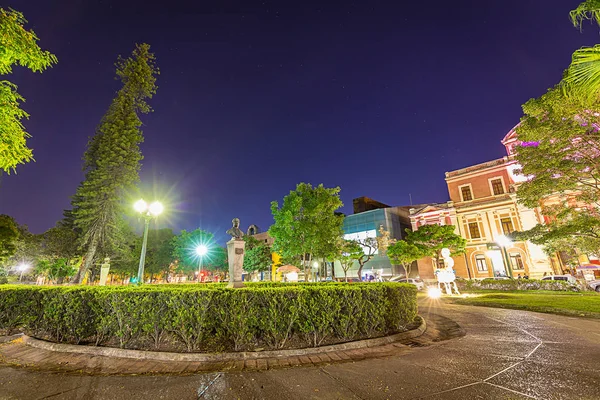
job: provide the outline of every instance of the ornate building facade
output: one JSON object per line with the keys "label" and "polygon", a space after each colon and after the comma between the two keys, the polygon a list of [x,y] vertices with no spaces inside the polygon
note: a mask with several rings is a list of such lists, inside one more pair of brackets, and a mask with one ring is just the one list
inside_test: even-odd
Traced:
{"label": "ornate building facade", "polygon": [[[449,193],[450,201],[442,204],[432,204],[419,208],[412,208],[410,216],[413,231],[426,224],[455,225],[455,232],[467,240],[466,254],[454,257],[457,276],[464,278],[481,278],[508,275],[512,273],[514,277],[527,275],[532,278],[540,278],[544,273],[551,274],[562,273],[561,266],[557,258],[547,256],[541,247],[529,242],[511,242],[505,236],[515,231],[527,230],[544,221],[539,208],[534,209],[526,208],[516,201],[516,189],[523,178],[513,172],[519,167],[514,158],[513,150],[517,142],[514,128],[501,140],[507,151],[507,156],[447,173],[445,178]],[[422,279],[434,279],[435,267],[431,259],[418,260],[419,273]]]}

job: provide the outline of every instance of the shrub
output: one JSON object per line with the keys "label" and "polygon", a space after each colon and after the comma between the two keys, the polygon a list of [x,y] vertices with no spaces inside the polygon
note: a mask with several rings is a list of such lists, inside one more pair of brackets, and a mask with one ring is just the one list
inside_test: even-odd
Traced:
{"label": "shrub", "polygon": [[466,286],[467,289],[485,289],[509,291],[522,290],[537,290],[560,291],[568,291],[577,289],[565,281],[547,280],[517,279],[504,279],[500,280],[490,279],[484,279],[482,280],[473,280],[467,281]]}
{"label": "shrub", "polygon": [[329,283],[319,284],[253,283],[242,289],[228,289],[225,284],[199,285],[195,284],[130,287],[45,287],[6,285],[0,287],[0,329],[10,331],[20,329],[30,335],[58,342],[71,343],[89,343],[127,348],[175,350],[182,351],[242,351],[260,348],[274,349],[323,345],[379,336],[404,330],[414,321],[417,313],[416,288],[412,285],[397,283]]}

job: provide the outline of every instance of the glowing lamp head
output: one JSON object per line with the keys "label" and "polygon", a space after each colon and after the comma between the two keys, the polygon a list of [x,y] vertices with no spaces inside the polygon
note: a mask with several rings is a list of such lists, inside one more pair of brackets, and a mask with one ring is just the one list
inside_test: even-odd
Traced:
{"label": "glowing lamp head", "polygon": [[502,236],[498,236],[496,239],[497,244],[503,247],[507,247],[511,245],[512,245],[512,241],[507,237],[504,235],[500,235]]}
{"label": "glowing lamp head", "polygon": [[26,264],[22,264],[17,267],[18,271],[22,272],[28,269],[29,267],[30,266]]}
{"label": "glowing lamp head", "polygon": [[208,251],[208,247],[205,245],[200,245],[196,247],[196,251],[197,255],[202,256],[206,255]]}
{"label": "glowing lamp head", "polygon": [[151,215],[156,216],[160,215],[163,211],[164,210],[164,206],[160,202],[156,201],[152,203],[151,203],[148,209]]}
{"label": "glowing lamp head", "polygon": [[430,287],[428,290],[428,297],[432,299],[438,299],[441,297],[442,293],[440,289],[436,287]]}
{"label": "glowing lamp head", "polygon": [[134,208],[137,212],[141,213],[146,212],[148,208],[148,204],[142,199],[141,199],[134,203]]}

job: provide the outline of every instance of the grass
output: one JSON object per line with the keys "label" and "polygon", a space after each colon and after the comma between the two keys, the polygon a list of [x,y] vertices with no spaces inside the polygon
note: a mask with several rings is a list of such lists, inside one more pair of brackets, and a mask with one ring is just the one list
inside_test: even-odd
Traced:
{"label": "grass", "polygon": [[452,302],[457,304],[503,308],[523,310],[556,314],[600,319],[600,295],[592,292],[586,293],[561,292],[539,291],[513,291],[509,292],[487,291],[478,291],[475,295],[464,298],[447,298]]}

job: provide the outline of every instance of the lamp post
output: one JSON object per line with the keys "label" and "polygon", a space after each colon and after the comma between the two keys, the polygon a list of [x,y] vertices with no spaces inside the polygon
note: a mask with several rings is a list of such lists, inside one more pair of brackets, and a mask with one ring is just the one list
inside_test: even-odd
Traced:
{"label": "lamp post", "polygon": [[496,242],[500,247],[502,250],[502,255],[505,266],[505,269],[507,273],[510,278],[514,278],[513,277],[512,269],[510,265],[510,261],[506,248],[511,245],[512,245],[512,241],[507,237],[505,235],[501,235],[496,238]]}
{"label": "lamp post", "polygon": [[156,217],[161,214],[164,208],[160,202],[156,201],[148,205],[143,199],[139,199],[134,205],[134,209],[138,212],[143,216],[145,221],[143,239],[142,247],[137,277],[138,283],[143,283],[144,267],[147,243],[147,239],[150,220],[154,217]]}
{"label": "lamp post", "polygon": [[208,250],[207,246],[203,244],[196,246],[196,253],[199,257],[199,264],[198,279],[198,283],[200,283],[202,268],[202,266],[203,256],[207,254]]}

